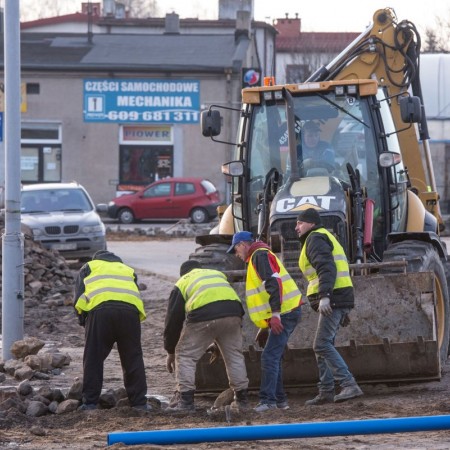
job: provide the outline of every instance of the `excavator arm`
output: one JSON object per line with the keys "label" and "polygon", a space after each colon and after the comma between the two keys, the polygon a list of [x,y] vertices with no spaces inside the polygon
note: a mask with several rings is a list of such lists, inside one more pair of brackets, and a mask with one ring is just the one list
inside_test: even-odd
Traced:
{"label": "excavator arm", "polygon": [[[320,68],[305,81],[318,81],[362,79],[374,79],[386,89],[392,102],[392,115],[397,130],[404,130],[398,134],[400,148],[408,150],[402,152],[402,158],[408,171],[412,189],[419,197],[427,210],[436,217],[442,230],[443,225],[430,151],[428,130],[420,81],[419,66],[419,58],[421,41],[415,25],[406,20],[397,23],[394,11],[389,8],[377,10],[373,17],[373,23],[354,41],[327,65]],[[422,111],[418,128],[411,126],[407,130],[401,116],[399,97],[407,94],[408,90],[420,99]]]}

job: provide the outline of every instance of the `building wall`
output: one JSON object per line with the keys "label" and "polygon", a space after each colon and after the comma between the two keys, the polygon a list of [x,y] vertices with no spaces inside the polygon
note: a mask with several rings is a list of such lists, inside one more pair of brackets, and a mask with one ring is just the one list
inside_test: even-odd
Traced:
{"label": "building wall", "polygon": [[[27,111],[22,114],[22,123],[51,122],[60,123],[62,127],[62,151],[61,156],[62,180],[76,180],[85,186],[96,203],[110,201],[116,194],[116,189],[119,177],[119,134],[120,124],[110,123],[89,123],[83,121],[83,78],[107,78],[104,73],[90,74],[86,77],[79,73],[70,75],[50,74],[23,74],[22,83],[39,83],[40,93],[36,95],[27,95]],[[218,188],[224,200],[226,196],[226,183],[220,169],[222,164],[231,158],[231,146],[215,143],[201,134],[200,122],[193,124],[173,124],[173,176],[196,176],[209,178]],[[225,75],[189,75],[189,79],[196,79],[200,81],[200,101],[203,109],[212,104],[219,104],[236,107],[239,103],[240,89],[240,74],[230,75],[228,83]],[[235,141],[237,118],[225,118],[223,139]],[[122,78],[145,78],[136,74],[129,76],[125,74]],[[176,79],[183,78],[177,75]]]}

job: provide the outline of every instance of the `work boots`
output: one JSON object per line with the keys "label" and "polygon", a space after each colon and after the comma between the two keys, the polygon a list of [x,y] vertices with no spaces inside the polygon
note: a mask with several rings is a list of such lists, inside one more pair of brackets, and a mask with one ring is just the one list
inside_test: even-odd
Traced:
{"label": "work boots", "polygon": [[358,385],[356,383],[353,385],[342,388],[341,392],[338,394],[334,396],[334,402],[337,403],[349,400],[363,395],[363,392]]}
{"label": "work boots", "polygon": [[305,406],[320,405],[328,403],[333,403],[335,398],[334,393],[334,392],[323,391],[319,391],[319,394],[314,398],[305,402]]}
{"label": "work boots", "polygon": [[247,388],[242,390],[236,391],[234,393],[234,400],[231,404],[230,406],[235,409],[239,409],[241,411],[249,409],[248,394]]}
{"label": "work boots", "polygon": [[181,392],[177,392],[176,395],[177,395],[176,400],[172,399],[170,404],[165,411],[170,412],[191,412],[195,411],[194,399],[194,395],[195,391],[191,390],[189,391]]}

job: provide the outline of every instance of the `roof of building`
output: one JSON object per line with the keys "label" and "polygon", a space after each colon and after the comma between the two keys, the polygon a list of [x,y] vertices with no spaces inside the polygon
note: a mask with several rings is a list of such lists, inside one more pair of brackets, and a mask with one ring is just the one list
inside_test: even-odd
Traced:
{"label": "roof of building", "polygon": [[[88,36],[88,15],[84,13],[76,13],[21,23],[21,70],[69,70],[86,71],[90,70],[139,71],[145,70],[151,72],[194,72],[199,71],[224,73],[224,69],[232,68],[235,72],[240,69],[250,48],[251,42],[248,31],[237,29],[237,20],[226,19],[216,20],[180,19],[175,25],[177,32],[168,32],[166,18],[121,18],[92,16],[92,22],[94,26]],[[274,36],[277,32],[272,26],[264,22],[252,21],[252,28],[265,28]],[[3,56],[3,46],[0,47],[0,55]]]}
{"label": "roof of building", "polygon": [[355,39],[359,36],[360,33],[342,32],[303,32],[296,36],[286,36],[281,35],[277,36],[276,44],[276,48],[278,52],[327,53],[339,53]]}
{"label": "roof of building", "polygon": [[[240,70],[243,56],[250,45],[250,40],[242,35],[236,39],[234,34],[110,34],[94,34],[90,43],[87,34],[39,33],[21,33],[21,70],[72,70],[76,71],[105,69],[119,71],[147,70],[152,71],[190,71],[223,72],[225,67]],[[0,46],[0,56],[3,61],[3,46]]]}

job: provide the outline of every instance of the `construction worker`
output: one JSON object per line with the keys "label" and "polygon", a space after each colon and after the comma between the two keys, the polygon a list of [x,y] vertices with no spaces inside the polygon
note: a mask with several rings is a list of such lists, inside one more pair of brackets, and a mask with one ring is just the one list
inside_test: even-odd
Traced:
{"label": "construction worker", "polygon": [[83,357],[83,386],[82,391],[83,403],[80,407],[81,410],[96,409],[101,392],[103,381],[104,362],[116,342],[123,371],[124,383],[130,404],[135,409],[146,411],[152,410],[146,400],[147,387],[141,342],[141,323],[146,317],[137,282],[137,277],[132,268],[124,264],[118,256],[106,250],[101,250],[95,253],[91,261],[82,266],[76,280],[75,289],[75,307],[81,325],[85,327],[85,345]]}
{"label": "construction worker", "polygon": [[257,412],[264,412],[271,409],[280,409],[285,410],[289,408],[283,384],[282,363],[282,356],[288,340],[301,318],[302,296],[296,284],[275,254],[271,251],[269,246],[262,242],[255,242],[251,233],[245,230],[234,234],[228,253],[234,253],[247,264],[246,285],[246,301],[250,318],[259,329],[256,339],[260,346],[264,348],[261,358],[261,380],[258,405],[253,409]]}
{"label": "construction worker", "polygon": [[[350,311],[354,306],[354,292],[346,256],[342,247],[334,236],[323,227],[319,213],[313,208],[309,208],[299,213],[295,230],[300,238],[301,250],[299,261],[300,270],[308,281],[307,296],[312,308],[319,313],[319,317],[313,347],[315,353],[319,371],[318,395],[313,399],[306,401],[305,405],[318,405],[334,402],[342,402],[363,395],[362,391],[351,374],[344,360],[334,346],[335,337],[340,325],[346,326],[349,322],[348,315]],[[335,381],[339,384],[341,389],[340,393],[335,396]]]}
{"label": "construction worker", "polygon": [[175,372],[177,385],[176,397],[166,410],[170,412],[183,411],[194,411],[195,375],[196,365],[212,342],[216,342],[224,360],[230,387],[234,392],[234,401],[231,406],[244,410],[248,404],[247,394],[248,380],[243,351],[242,318],[244,311],[238,295],[228,282],[225,274],[217,270],[201,268],[201,264],[194,259],[183,262],[180,268],[180,277],[170,295],[165,321],[164,338],[164,347],[167,352],[166,366],[169,373]]}

